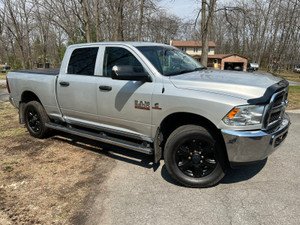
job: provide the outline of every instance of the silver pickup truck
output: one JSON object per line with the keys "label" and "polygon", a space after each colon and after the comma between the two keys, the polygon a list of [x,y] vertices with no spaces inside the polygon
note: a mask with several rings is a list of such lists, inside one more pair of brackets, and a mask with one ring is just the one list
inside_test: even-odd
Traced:
{"label": "silver pickup truck", "polygon": [[72,45],[67,48],[60,70],[56,69],[12,71],[8,73],[7,82],[11,103],[19,109],[20,123],[24,123],[32,137],[43,138],[50,129],[58,130],[108,143],[152,155],[156,163],[163,157],[168,171],[175,180],[186,186],[193,187],[208,187],[216,184],[225,176],[226,168],[262,160],[269,156],[280,145],[287,135],[290,121],[285,111],[287,105],[288,81],[269,75],[232,71],[208,70],[192,58],[176,48],[168,45],[153,43],[106,42]]}

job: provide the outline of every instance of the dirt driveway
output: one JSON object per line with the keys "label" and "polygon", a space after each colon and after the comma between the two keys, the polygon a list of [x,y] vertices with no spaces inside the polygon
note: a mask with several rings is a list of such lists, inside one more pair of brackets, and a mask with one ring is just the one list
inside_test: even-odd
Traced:
{"label": "dirt driveway", "polygon": [[108,176],[115,164],[115,160],[106,156],[107,148],[99,143],[65,134],[57,134],[45,139],[38,139],[32,138],[24,127],[18,123],[18,113],[9,102],[0,101],[0,225],[13,224],[82,224],[90,206],[94,203],[93,201],[95,193],[106,193],[105,187],[102,184]]}

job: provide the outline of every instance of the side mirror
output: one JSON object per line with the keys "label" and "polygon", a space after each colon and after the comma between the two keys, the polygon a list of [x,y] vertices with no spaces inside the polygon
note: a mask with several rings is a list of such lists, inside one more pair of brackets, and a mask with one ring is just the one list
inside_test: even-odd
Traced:
{"label": "side mirror", "polygon": [[142,67],[140,67],[134,68],[133,66],[129,65],[116,65],[112,67],[112,73],[111,75],[112,79],[121,80],[122,80],[141,81],[146,82],[151,80],[147,72],[146,73]]}

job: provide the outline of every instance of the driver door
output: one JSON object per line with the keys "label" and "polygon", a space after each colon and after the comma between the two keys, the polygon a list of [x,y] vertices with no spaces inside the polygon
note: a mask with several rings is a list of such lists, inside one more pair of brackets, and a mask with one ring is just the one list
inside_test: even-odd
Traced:
{"label": "driver door", "polygon": [[99,91],[98,92],[97,97],[99,117],[99,122],[104,125],[112,129],[118,130],[122,133],[140,137],[145,136],[151,136],[151,102],[154,85],[154,82],[148,82],[125,80],[113,80],[111,77],[113,66],[117,65],[128,66],[132,66],[137,70],[144,69],[144,65],[130,49],[126,47],[116,47],[112,46],[107,48],[106,46],[103,57],[103,66],[102,75],[98,80]]}

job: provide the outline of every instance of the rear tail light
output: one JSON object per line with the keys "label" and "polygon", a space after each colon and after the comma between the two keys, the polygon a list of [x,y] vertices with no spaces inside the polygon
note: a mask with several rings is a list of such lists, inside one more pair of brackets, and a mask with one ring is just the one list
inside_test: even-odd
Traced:
{"label": "rear tail light", "polygon": [[10,90],[8,80],[6,76],[6,85],[8,92],[9,94],[10,92]]}

